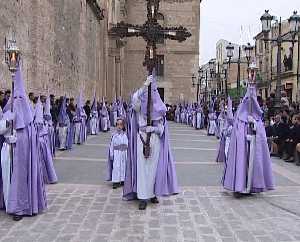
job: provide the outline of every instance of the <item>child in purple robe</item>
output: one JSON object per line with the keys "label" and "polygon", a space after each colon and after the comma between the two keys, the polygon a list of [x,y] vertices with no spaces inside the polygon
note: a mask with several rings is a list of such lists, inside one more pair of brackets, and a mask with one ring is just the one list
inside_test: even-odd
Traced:
{"label": "child in purple robe", "polygon": [[108,173],[109,173],[108,181],[112,181],[113,185],[113,189],[115,189],[124,185],[125,173],[126,164],[127,160],[128,138],[126,133],[125,124],[124,120],[122,118],[118,118],[116,123],[117,127],[117,131],[112,136],[112,137],[109,150]]}

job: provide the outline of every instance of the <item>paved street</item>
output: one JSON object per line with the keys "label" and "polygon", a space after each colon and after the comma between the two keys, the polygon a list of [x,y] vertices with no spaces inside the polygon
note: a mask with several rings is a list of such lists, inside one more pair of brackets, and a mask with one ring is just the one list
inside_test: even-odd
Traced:
{"label": "paved street", "polygon": [[148,242],[219,241],[300,241],[300,168],[292,164],[285,164],[281,161],[274,160],[273,167],[276,178],[277,190],[264,194],[251,196],[238,200],[233,198],[230,193],[225,192],[220,185],[220,180],[222,173],[222,165],[215,162],[216,151],[218,142],[214,137],[207,137],[204,131],[198,131],[182,125],[170,123],[171,142],[176,163],[181,192],[178,196],[167,198],[161,198],[159,206],[150,205],[146,211],[137,211],[137,202],[121,201],[121,190],[112,190],[111,185],[105,182],[107,146],[110,138],[110,134],[101,134],[97,136],[89,137],[87,144],[75,147],[72,151],[58,153],[55,163],[60,182],[56,185],[48,185],[48,211],[42,215],[30,218],[25,218],[19,222],[14,222],[5,213],[0,213],[0,241],[26,241],[30,242],[65,241],[83,242],[90,241],[100,242],[105,241]]}

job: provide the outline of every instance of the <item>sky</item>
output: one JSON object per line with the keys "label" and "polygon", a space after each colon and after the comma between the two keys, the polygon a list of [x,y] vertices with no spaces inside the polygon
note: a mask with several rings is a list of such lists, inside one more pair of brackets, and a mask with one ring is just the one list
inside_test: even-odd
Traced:
{"label": "sky", "polygon": [[216,47],[216,42],[221,39],[225,39],[234,43],[241,44],[245,44],[248,42],[254,43],[253,38],[255,35],[261,31],[261,25],[260,18],[268,8],[270,14],[285,19],[289,18],[292,14],[294,10],[298,10],[298,14],[300,11],[300,0],[202,0],[201,6],[200,37],[200,64],[204,64],[210,59],[215,57]]}

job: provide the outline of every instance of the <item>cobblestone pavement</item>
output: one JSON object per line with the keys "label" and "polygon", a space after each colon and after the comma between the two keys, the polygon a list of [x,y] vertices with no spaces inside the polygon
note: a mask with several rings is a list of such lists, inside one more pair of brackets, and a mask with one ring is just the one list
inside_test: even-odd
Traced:
{"label": "cobblestone pavement", "polygon": [[25,218],[19,222],[14,222],[5,213],[0,213],[0,241],[26,241],[30,242],[65,241],[83,242],[90,241],[100,242],[105,241],[144,242],[225,241],[300,241],[300,169],[292,164],[283,164],[278,160],[274,160],[273,167],[278,186],[276,190],[265,194],[255,195],[236,200],[218,184],[222,171],[222,166],[214,162],[217,142],[214,138],[205,136],[204,131],[197,132],[187,127],[173,124],[170,128],[171,132],[171,140],[177,163],[177,170],[182,191],[179,195],[167,198],[160,198],[160,205],[150,205],[146,211],[137,210],[137,202],[121,201],[121,190],[112,190],[110,184],[103,182],[105,175],[105,168],[106,146],[109,139],[109,134],[103,134],[89,138],[86,145],[74,148],[71,152],[59,153],[55,163],[60,180],[60,184],[48,186],[48,210],[43,214],[38,216]]}

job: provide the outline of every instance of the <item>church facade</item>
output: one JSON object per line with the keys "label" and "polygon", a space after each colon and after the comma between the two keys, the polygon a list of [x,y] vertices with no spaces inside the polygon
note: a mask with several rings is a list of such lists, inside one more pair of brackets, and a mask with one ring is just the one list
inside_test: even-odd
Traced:
{"label": "church facade", "polygon": [[[9,29],[14,29],[16,33],[17,44],[22,52],[22,66],[28,92],[32,91],[37,94],[49,94],[73,96],[77,96],[80,89],[84,89],[86,99],[91,98],[95,91],[98,98],[105,97],[109,102],[120,96],[128,98],[133,91],[142,85],[146,77],[146,69],[142,66],[145,50],[145,42],[140,38],[119,39],[110,31],[112,26],[118,22],[123,21],[133,24],[143,24],[146,19],[146,0],[63,0],[59,1],[45,0],[13,0],[0,2],[0,33],[2,37],[7,36]],[[195,92],[191,84],[192,74],[197,72],[199,62],[200,0],[161,0],[159,21],[162,26],[176,26],[183,25],[192,33],[192,37],[182,43],[167,40],[158,44],[158,64],[157,68],[159,92],[166,102],[171,103],[194,100]],[[2,88],[9,88],[11,79],[4,62],[0,62],[0,83]],[[2,49],[2,55],[4,60],[4,53]]]}

